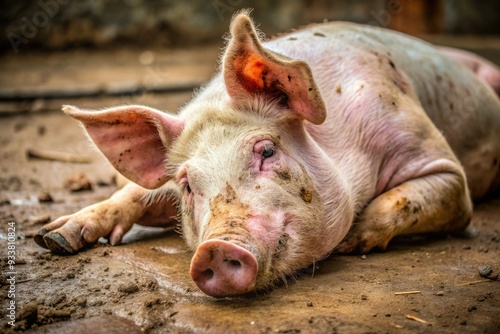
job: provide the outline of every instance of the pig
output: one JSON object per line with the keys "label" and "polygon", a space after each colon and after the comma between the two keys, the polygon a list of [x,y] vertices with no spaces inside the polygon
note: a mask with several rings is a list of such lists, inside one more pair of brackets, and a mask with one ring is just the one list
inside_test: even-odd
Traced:
{"label": "pig", "polygon": [[57,254],[72,254],[101,237],[107,237],[111,245],[117,245],[134,223],[158,226],[171,226],[180,222],[184,239],[193,253],[189,274],[202,292],[214,297],[234,296],[271,288],[298,270],[325,258],[332,253],[368,252],[375,248],[385,250],[390,240],[397,235],[419,233],[447,233],[464,231],[470,222],[473,202],[494,192],[500,185],[500,131],[499,68],[478,56],[453,49],[436,47],[415,38],[381,28],[344,22],[332,22],[314,25],[265,41],[246,11],[233,17],[219,72],[177,115],[138,105],[129,105],[94,111],[65,105],[62,111],[81,122],[90,138],[121,175],[130,181],[108,199],[46,224],[34,240]]}

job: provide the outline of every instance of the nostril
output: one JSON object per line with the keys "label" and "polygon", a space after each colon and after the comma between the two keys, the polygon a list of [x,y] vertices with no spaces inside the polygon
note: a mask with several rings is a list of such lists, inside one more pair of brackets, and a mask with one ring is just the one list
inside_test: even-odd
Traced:
{"label": "nostril", "polygon": [[214,275],[214,271],[211,269],[206,269],[201,275],[207,280],[211,279]]}
{"label": "nostril", "polygon": [[231,266],[237,268],[237,267],[241,267],[242,265],[240,261],[236,260],[229,260],[225,259],[224,262],[228,262],[230,265]]}
{"label": "nostril", "polygon": [[238,267],[242,266],[240,265],[242,264],[238,261],[236,260],[232,260],[230,261],[231,265]]}

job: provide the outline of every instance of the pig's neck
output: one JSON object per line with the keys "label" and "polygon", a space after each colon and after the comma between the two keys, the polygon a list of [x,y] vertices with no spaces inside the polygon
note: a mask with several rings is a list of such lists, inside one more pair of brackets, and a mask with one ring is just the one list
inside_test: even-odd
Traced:
{"label": "pig's neck", "polygon": [[353,212],[357,215],[374,196],[377,182],[378,163],[374,157],[367,155],[355,145],[349,137],[342,134],[339,128],[332,132],[336,133],[335,138],[332,138],[331,126],[328,121],[324,124],[319,126],[308,124],[306,126],[307,131],[311,137],[317,144],[324,155],[328,162],[327,166],[335,172],[339,174],[344,184],[346,191],[351,199]]}

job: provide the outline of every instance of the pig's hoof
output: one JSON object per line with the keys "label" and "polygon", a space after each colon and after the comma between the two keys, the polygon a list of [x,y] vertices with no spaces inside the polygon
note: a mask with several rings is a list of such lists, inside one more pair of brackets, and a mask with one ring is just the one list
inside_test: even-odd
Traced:
{"label": "pig's hoof", "polygon": [[40,246],[44,248],[48,249],[43,237],[49,232],[44,228],[42,228],[34,237],[34,241]]}
{"label": "pig's hoof", "polygon": [[55,254],[62,255],[70,255],[75,253],[78,251],[75,251],[64,237],[60,233],[54,232],[44,234],[43,239],[47,248]]}
{"label": "pig's hoof", "polygon": [[362,254],[366,254],[376,248],[382,251],[385,251],[391,239],[384,236],[367,233],[361,233],[357,232],[353,233],[352,230],[343,241],[339,244],[335,250],[339,253],[344,254],[357,253]]}

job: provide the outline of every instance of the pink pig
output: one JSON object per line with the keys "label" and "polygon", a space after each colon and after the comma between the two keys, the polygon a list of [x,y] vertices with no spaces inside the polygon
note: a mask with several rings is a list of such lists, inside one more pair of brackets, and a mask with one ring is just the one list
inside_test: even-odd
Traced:
{"label": "pink pig", "polygon": [[500,130],[499,69],[477,56],[452,49],[439,49],[419,40],[392,31],[349,23],[335,22],[316,25],[264,42],[245,11],[234,18],[231,25],[231,36],[222,60],[221,71],[177,116],[142,106],[122,106],[93,112],[65,105],[64,112],[82,123],[95,144],[119,172],[131,181],[109,199],[58,219],[44,227],[35,239],[38,244],[60,254],[72,253],[104,236],[115,246],[134,223],[153,225],[182,223],[183,236],[194,253],[190,269],[192,278],[204,293],[217,297],[236,295],[267,288],[297,270],[326,257],[333,251],[365,253],[376,247],[384,249],[393,237],[400,234],[462,231],[468,226],[472,212],[472,202],[500,188]]}

